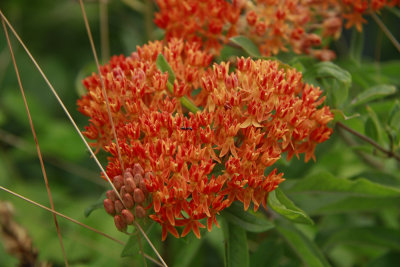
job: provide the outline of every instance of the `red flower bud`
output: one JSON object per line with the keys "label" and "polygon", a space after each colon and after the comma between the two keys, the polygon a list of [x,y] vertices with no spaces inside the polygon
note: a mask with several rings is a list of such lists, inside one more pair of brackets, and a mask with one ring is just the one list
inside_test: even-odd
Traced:
{"label": "red flower bud", "polygon": [[133,194],[134,200],[136,203],[140,203],[144,202],[145,198],[144,194],[142,190],[138,188],[137,187],[134,191],[134,196]]}
{"label": "red flower bud", "polygon": [[135,213],[138,218],[144,218],[146,216],[146,212],[144,208],[140,205],[136,205],[135,209]]}
{"label": "red flower bud", "polygon": [[121,212],[124,208],[124,207],[121,201],[120,200],[116,200],[114,203],[116,213],[118,214],[122,213]]}
{"label": "red flower bud", "polygon": [[106,199],[103,201],[104,207],[107,213],[111,215],[115,215],[115,210],[114,203],[113,201],[109,199]]}
{"label": "red flower bud", "polygon": [[124,209],[123,211],[122,209],[121,215],[125,223],[129,225],[133,223],[134,219],[134,216],[131,211],[130,211],[126,209]]}
{"label": "red flower bud", "polygon": [[114,222],[116,226],[119,231],[124,232],[126,231],[127,225],[126,223],[120,215],[116,215],[115,217],[114,215]]}
{"label": "red flower bud", "polygon": [[131,194],[127,193],[125,194],[124,194],[122,198],[124,203],[126,207],[126,208],[130,209],[133,208],[134,204],[135,204],[133,198]]}

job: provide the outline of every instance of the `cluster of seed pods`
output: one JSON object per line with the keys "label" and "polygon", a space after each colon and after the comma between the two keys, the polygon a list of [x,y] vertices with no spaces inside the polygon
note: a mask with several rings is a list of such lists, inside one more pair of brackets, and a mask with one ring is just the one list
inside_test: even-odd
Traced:
{"label": "cluster of seed pods", "polygon": [[112,190],[107,191],[106,195],[107,197],[104,201],[104,207],[107,213],[114,216],[114,221],[116,226],[119,231],[125,232],[128,225],[132,225],[136,218],[144,218],[146,215],[145,203],[148,196],[148,192],[145,185],[145,179],[148,179],[151,174],[150,172],[144,173],[143,169],[139,163],[137,163],[131,168],[126,168],[123,175],[118,175],[113,178],[112,181],[114,185],[121,197],[121,199],[117,196],[116,192]]}

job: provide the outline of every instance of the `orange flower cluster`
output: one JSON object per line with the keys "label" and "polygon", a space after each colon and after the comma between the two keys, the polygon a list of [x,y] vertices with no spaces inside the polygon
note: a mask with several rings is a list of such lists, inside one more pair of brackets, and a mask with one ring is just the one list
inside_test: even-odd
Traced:
{"label": "orange flower cluster", "polygon": [[[175,39],[165,46],[157,42],[144,46],[127,58],[121,57],[113,58],[110,63],[102,68],[102,74],[112,109],[112,116],[115,121],[122,162],[120,162],[116,143],[111,135],[98,75],[93,75],[84,81],[89,93],[78,102],[81,112],[90,117],[90,126],[84,131],[88,138],[95,140],[97,146],[111,154],[107,168],[107,173],[126,199],[135,199],[134,193],[138,186],[147,198],[133,202],[146,209],[147,216],[162,226],[162,240],[166,238],[168,232],[177,237],[187,235],[191,230],[200,239],[200,228],[205,228],[200,220],[206,220],[208,231],[217,223],[216,215],[235,201],[242,202],[246,211],[252,202],[255,211],[262,203],[265,207],[268,193],[274,190],[284,179],[276,169],[268,174],[264,174],[266,167],[272,166],[286,151],[288,159],[304,152],[306,161],[314,157],[315,145],[328,139],[332,131],[326,124],[334,118],[328,107],[322,105],[324,100],[319,89],[302,82],[302,74],[293,69],[283,69],[277,62],[239,58],[234,72],[229,71],[229,63],[216,64],[211,68],[206,68],[210,61],[209,55],[200,52],[195,45]],[[131,212],[129,203],[125,210],[111,193],[105,203],[106,210],[115,217],[117,228],[123,230],[131,223],[137,211]],[[167,58],[177,77],[174,86],[174,94],[167,91],[168,74],[158,71],[155,64],[157,56],[161,52]],[[177,99],[183,96],[204,108],[201,112],[184,114],[183,108]],[[130,170],[141,175],[134,187],[130,178]],[[177,227],[184,227],[180,235]],[[148,203],[147,208],[141,203]]]}
{"label": "orange flower cluster", "polygon": [[207,50],[214,50],[219,51],[221,46],[220,42],[225,40],[223,38],[227,39],[235,34],[235,26],[239,17],[241,9],[237,4],[238,1],[234,0],[232,4],[224,0],[206,0],[202,1],[192,0],[181,1],[171,0],[156,0],[160,11],[155,14],[155,23],[161,28],[166,29],[166,39],[169,40],[174,37],[183,38],[187,40],[202,43]]}
{"label": "orange flower cluster", "polygon": [[[200,85],[199,81],[206,67],[210,64],[212,56],[199,50],[199,45],[194,43],[185,43],[181,40],[173,39],[165,47],[161,41],[152,42],[142,47],[137,46],[137,52],[132,53],[130,57],[118,56],[113,56],[108,64],[101,67],[101,76],[105,86],[113,120],[117,128],[123,126],[129,121],[134,121],[138,119],[140,113],[146,110],[161,109],[169,112],[182,111],[182,105],[175,99],[184,96],[190,97],[190,93]],[[103,93],[100,78],[96,73],[84,80],[83,84],[89,93],[77,101],[79,111],[90,118],[90,125],[85,127],[84,136],[97,141],[91,144],[98,150],[108,144],[113,139],[111,126]],[[176,77],[173,93],[167,90],[168,74],[157,69],[156,60],[159,53],[163,54],[173,69]],[[175,97],[171,102],[166,102],[166,96]]]}
{"label": "orange flower cluster", "polygon": [[321,60],[331,60],[336,56],[332,51],[326,48],[327,44],[323,42],[323,38],[338,38],[341,33],[343,21],[347,20],[346,29],[354,26],[361,32],[362,24],[367,21],[362,17],[370,10],[376,12],[386,6],[400,6],[399,0],[320,0],[257,0],[249,1],[243,0],[223,1],[158,0],[159,11],[155,16],[155,23],[161,28],[165,29],[167,39],[172,37],[187,38],[204,43],[205,49],[214,48],[217,55],[221,46],[217,42],[225,42],[235,34],[245,35],[258,45],[261,53],[266,56],[275,55],[281,51],[285,52],[291,50],[297,53],[309,54]]}
{"label": "orange flower cluster", "polygon": [[345,27],[348,28],[355,26],[358,31],[362,32],[362,24],[367,22],[363,17],[366,13],[371,12],[378,12],[386,6],[391,7],[400,6],[400,0],[369,0],[371,1],[365,0],[342,0],[343,10],[343,16],[347,21]]}

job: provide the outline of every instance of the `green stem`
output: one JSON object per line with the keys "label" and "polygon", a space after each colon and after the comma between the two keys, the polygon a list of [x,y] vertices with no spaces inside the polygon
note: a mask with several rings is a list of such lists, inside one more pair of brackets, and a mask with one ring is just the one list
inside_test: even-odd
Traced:
{"label": "green stem", "polygon": [[352,129],[340,122],[337,122],[336,125],[341,128],[356,136],[366,142],[370,144],[380,151],[387,155],[389,157],[395,158],[396,160],[400,161],[400,156],[395,153],[392,151],[384,148],[380,145],[370,138]]}

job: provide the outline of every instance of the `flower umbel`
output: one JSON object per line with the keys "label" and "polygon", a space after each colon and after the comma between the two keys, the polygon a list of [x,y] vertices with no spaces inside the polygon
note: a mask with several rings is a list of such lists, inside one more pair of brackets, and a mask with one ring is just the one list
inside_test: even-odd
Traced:
{"label": "flower umbel", "polygon": [[[138,218],[149,218],[162,226],[162,240],[166,238],[168,232],[177,237],[186,235],[192,231],[200,239],[200,229],[206,227],[210,231],[214,223],[218,225],[216,216],[235,201],[242,202],[245,210],[252,206],[255,211],[262,205],[266,206],[267,195],[283,181],[283,173],[278,173],[277,169],[265,174],[265,169],[275,163],[286,151],[288,160],[294,155],[305,154],[305,162],[314,157],[315,145],[328,139],[332,131],[326,124],[334,118],[328,107],[322,106],[324,98],[320,89],[304,83],[301,74],[294,69],[281,67],[279,62],[238,58],[235,66],[222,62],[207,68],[212,57],[199,50],[199,45],[175,39],[167,44],[156,42],[141,47],[130,57],[115,57],[101,69],[112,108],[124,169],[122,171],[115,141],[110,134],[98,77],[94,75],[83,81],[89,93],[78,101],[81,112],[90,117],[90,124],[85,133],[99,149],[103,149],[111,155],[108,159],[107,172],[121,196],[121,200],[110,190],[103,204],[107,212],[113,216],[118,229],[123,231]],[[168,73],[163,73],[157,69],[155,63],[158,53],[163,53],[176,75],[173,94],[167,88]],[[194,114],[185,110],[178,100],[183,96],[203,108]],[[200,87],[200,92],[193,93]]]}

